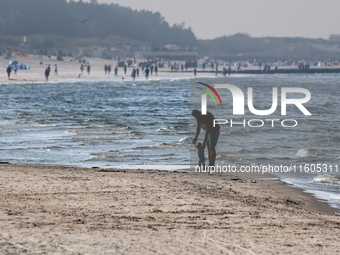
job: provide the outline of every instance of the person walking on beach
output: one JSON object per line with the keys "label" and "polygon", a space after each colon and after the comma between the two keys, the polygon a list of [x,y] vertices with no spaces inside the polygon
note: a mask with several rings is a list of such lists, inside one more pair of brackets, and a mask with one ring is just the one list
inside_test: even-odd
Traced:
{"label": "person walking on beach", "polygon": [[150,72],[148,67],[146,67],[145,72],[145,77],[147,81],[149,77],[149,72]]}
{"label": "person walking on beach", "polygon": [[106,64],[104,66],[105,76],[107,73],[108,68]]}
{"label": "person walking on beach", "polygon": [[91,67],[89,63],[87,66],[87,72],[89,76],[90,74]]}
{"label": "person walking on beach", "polygon": [[118,73],[118,69],[117,64],[114,69],[115,75],[116,77]]}
{"label": "person walking on beach", "polygon": [[58,76],[58,68],[56,63],[55,65],[55,69],[54,76]]}
{"label": "person walking on beach", "polygon": [[13,68],[14,73],[16,76],[17,72],[17,65],[15,64]]}
{"label": "person walking on beach", "polygon": [[125,64],[124,66],[124,70],[125,76],[127,71],[127,66]]}
{"label": "person walking on beach", "polygon": [[196,67],[193,72],[194,72],[194,76],[198,76],[197,75]]}
{"label": "person walking on beach", "polygon": [[108,75],[110,75],[111,69],[111,65],[108,65],[107,68]]}
{"label": "person walking on beach", "polygon": [[10,65],[9,64],[6,70],[8,76],[8,80],[10,80],[10,75],[12,70]]}
{"label": "person walking on beach", "polygon": [[45,78],[47,82],[50,74],[50,65],[48,65],[48,66],[45,70],[45,74],[44,72],[45,76]]}
{"label": "person walking on beach", "polygon": [[133,79],[134,80],[135,80],[136,74],[136,70],[134,67],[131,75],[131,76]]}
{"label": "person walking on beach", "polygon": [[81,73],[82,75],[83,73],[84,67],[82,63],[80,67]]}
{"label": "person walking on beach", "polygon": [[197,124],[195,136],[193,140],[192,141],[193,144],[196,144],[201,128],[205,131],[205,135],[203,143],[204,148],[206,145],[208,148],[209,167],[210,166],[214,166],[215,164],[216,154],[216,150],[215,148],[217,144],[219,136],[220,128],[221,127],[217,124],[216,123],[214,127],[214,121],[215,117],[209,112],[208,111],[206,115],[202,115],[200,111],[194,109],[191,114],[197,120]]}
{"label": "person walking on beach", "polygon": [[224,77],[226,77],[227,71],[227,70],[224,66],[222,72]]}
{"label": "person walking on beach", "polygon": [[139,68],[137,66],[136,71],[137,76],[139,79]]}
{"label": "person walking on beach", "polygon": [[153,73],[153,67],[154,69],[153,65],[150,66],[150,70],[151,76]]}
{"label": "person walking on beach", "polygon": [[157,76],[158,70],[158,66],[156,65],[154,69],[155,73],[156,77]]}
{"label": "person walking on beach", "polygon": [[229,66],[228,71],[228,75],[230,78],[231,70],[231,66]]}

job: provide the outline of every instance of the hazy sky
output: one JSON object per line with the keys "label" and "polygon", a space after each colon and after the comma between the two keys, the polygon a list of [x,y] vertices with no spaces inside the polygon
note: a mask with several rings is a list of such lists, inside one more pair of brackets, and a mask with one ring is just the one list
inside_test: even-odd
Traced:
{"label": "hazy sky", "polygon": [[[200,39],[211,39],[225,35],[231,35],[239,32],[248,33],[253,37],[272,36],[286,36],[293,37],[298,36],[316,38],[328,38],[330,34],[340,34],[340,0],[98,0],[99,3],[117,3],[123,6],[127,6],[139,10],[143,9],[150,10],[154,12],[160,12],[170,24],[185,22],[186,26],[190,26],[195,34]],[[83,0],[83,2],[88,2],[91,0]]]}

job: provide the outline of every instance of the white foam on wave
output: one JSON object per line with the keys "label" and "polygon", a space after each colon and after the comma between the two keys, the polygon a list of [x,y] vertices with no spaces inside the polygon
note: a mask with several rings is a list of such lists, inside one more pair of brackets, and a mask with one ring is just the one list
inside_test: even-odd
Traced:
{"label": "white foam on wave", "polygon": [[76,135],[80,135],[76,132],[74,131],[65,131],[65,133]]}
{"label": "white foam on wave", "polygon": [[331,195],[329,196],[333,199],[339,199],[340,201],[340,195]]}
{"label": "white foam on wave", "polygon": [[317,155],[315,151],[310,149],[302,149],[298,150],[298,151],[295,156],[300,157],[304,157],[315,156]]}
{"label": "white foam on wave", "polygon": [[160,128],[156,130],[156,132],[163,131],[170,131],[175,130],[175,127],[171,127],[167,128],[168,127],[162,127],[164,128]]}
{"label": "white foam on wave", "polygon": [[340,185],[340,175],[335,175],[325,174],[323,175],[319,175],[313,178],[313,182],[324,183],[339,183]]}
{"label": "white foam on wave", "polygon": [[179,140],[179,142],[183,142],[188,140],[188,138],[186,137],[183,138]]}

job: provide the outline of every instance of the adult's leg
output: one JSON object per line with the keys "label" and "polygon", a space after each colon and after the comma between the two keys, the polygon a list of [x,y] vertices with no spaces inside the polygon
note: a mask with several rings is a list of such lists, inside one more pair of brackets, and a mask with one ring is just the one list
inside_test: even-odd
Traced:
{"label": "adult's leg", "polygon": [[208,137],[208,148],[209,162],[209,166],[213,166],[215,165],[216,153],[216,147],[219,136],[219,131],[215,131],[215,132],[209,134]]}
{"label": "adult's leg", "polygon": [[209,163],[210,166],[214,166],[215,164],[216,155],[216,151],[215,146],[211,146],[213,145],[209,146],[210,148]]}
{"label": "adult's leg", "polygon": [[212,153],[211,146],[210,144],[207,148],[208,150],[208,154],[209,166],[213,166],[212,163]]}

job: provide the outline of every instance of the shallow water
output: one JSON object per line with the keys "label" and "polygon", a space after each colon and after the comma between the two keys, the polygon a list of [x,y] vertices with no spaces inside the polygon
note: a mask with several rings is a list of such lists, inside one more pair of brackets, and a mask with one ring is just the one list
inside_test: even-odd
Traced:
{"label": "shallow water", "polygon": [[[247,166],[272,167],[285,167],[289,169],[295,166],[296,171],[286,172],[276,171],[272,172],[281,179],[291,184],[310,191],[321,199],[326,199],[334,206],[340,208],[340,198],[339,193],[340,181],[340,153],[339,142],[340,120],[339,116],[340,104],[339,88],[340,84],[340,75],[317,75],[264,75],[232,78],[203,79],[191,80],[191,109],[201,109],[201,97],[202,91],[196,87],[203,87],[196,82],[204,82],[214,87],[215,84],[232,84],[240,88],[244,94],[245,100],[245,115],[233,115],[233,104],[232,95],[228,89],[216,89],[222,99],[223,107],[217,102],[217,107],[211,98],[207,95],[207,109],[218,119],[228,120],[229,124],[221,125],[217,151],[216,165],[225,166],[232,165]],[[306,116],[294,105],[287,105],[287,115],[281,115],[281,87],[298,87],[308,89],[311,93],[311,100],[303,105],[313,116]],[[255,115],[249,111],[247,101],[248,97],[247,92],[247,87],[253,87],[253,100],[255,109],[263,110],[272,108],[272,87],[278,87],[278,105],[276,111],[270,115]],[[282,127],[281,121],[287,119],[293,119],[297,121],[297,126],[293,128]],[[197,164],[197,151],[191,147],[192,164]],[[291,93],[286,98],[303,98],[302,93]],[[195,132],[195,120],[191,118],[191,133]],[[253,119],[252,125],[264,125],[261,127],[250,127],[247,122]],[[278,119],[272,128],[272,122],[266,119]],[[231,120],[238,123],[231,128],[230,124]],[[294,121],[287,121],[286,125],[293,125]],[[199,141],[203,141],[203,135],[201,135]],[[245,128],[242,124],[245,119]]]}
{"label": "shallow water", "polygon": [[33,163],[75,165],[88,167],[109,165],[114,166],[125,164],[141,165],[148,164],[188,164],[188,155],[189,117],[188,113],[189,103],[189,91],[188,80],[118,81],[61,82],[32,84],[7,84],[0,86],[2,108],[1,113],[0,129],[2,138],[0,144],[1,160],[16,163]]}

